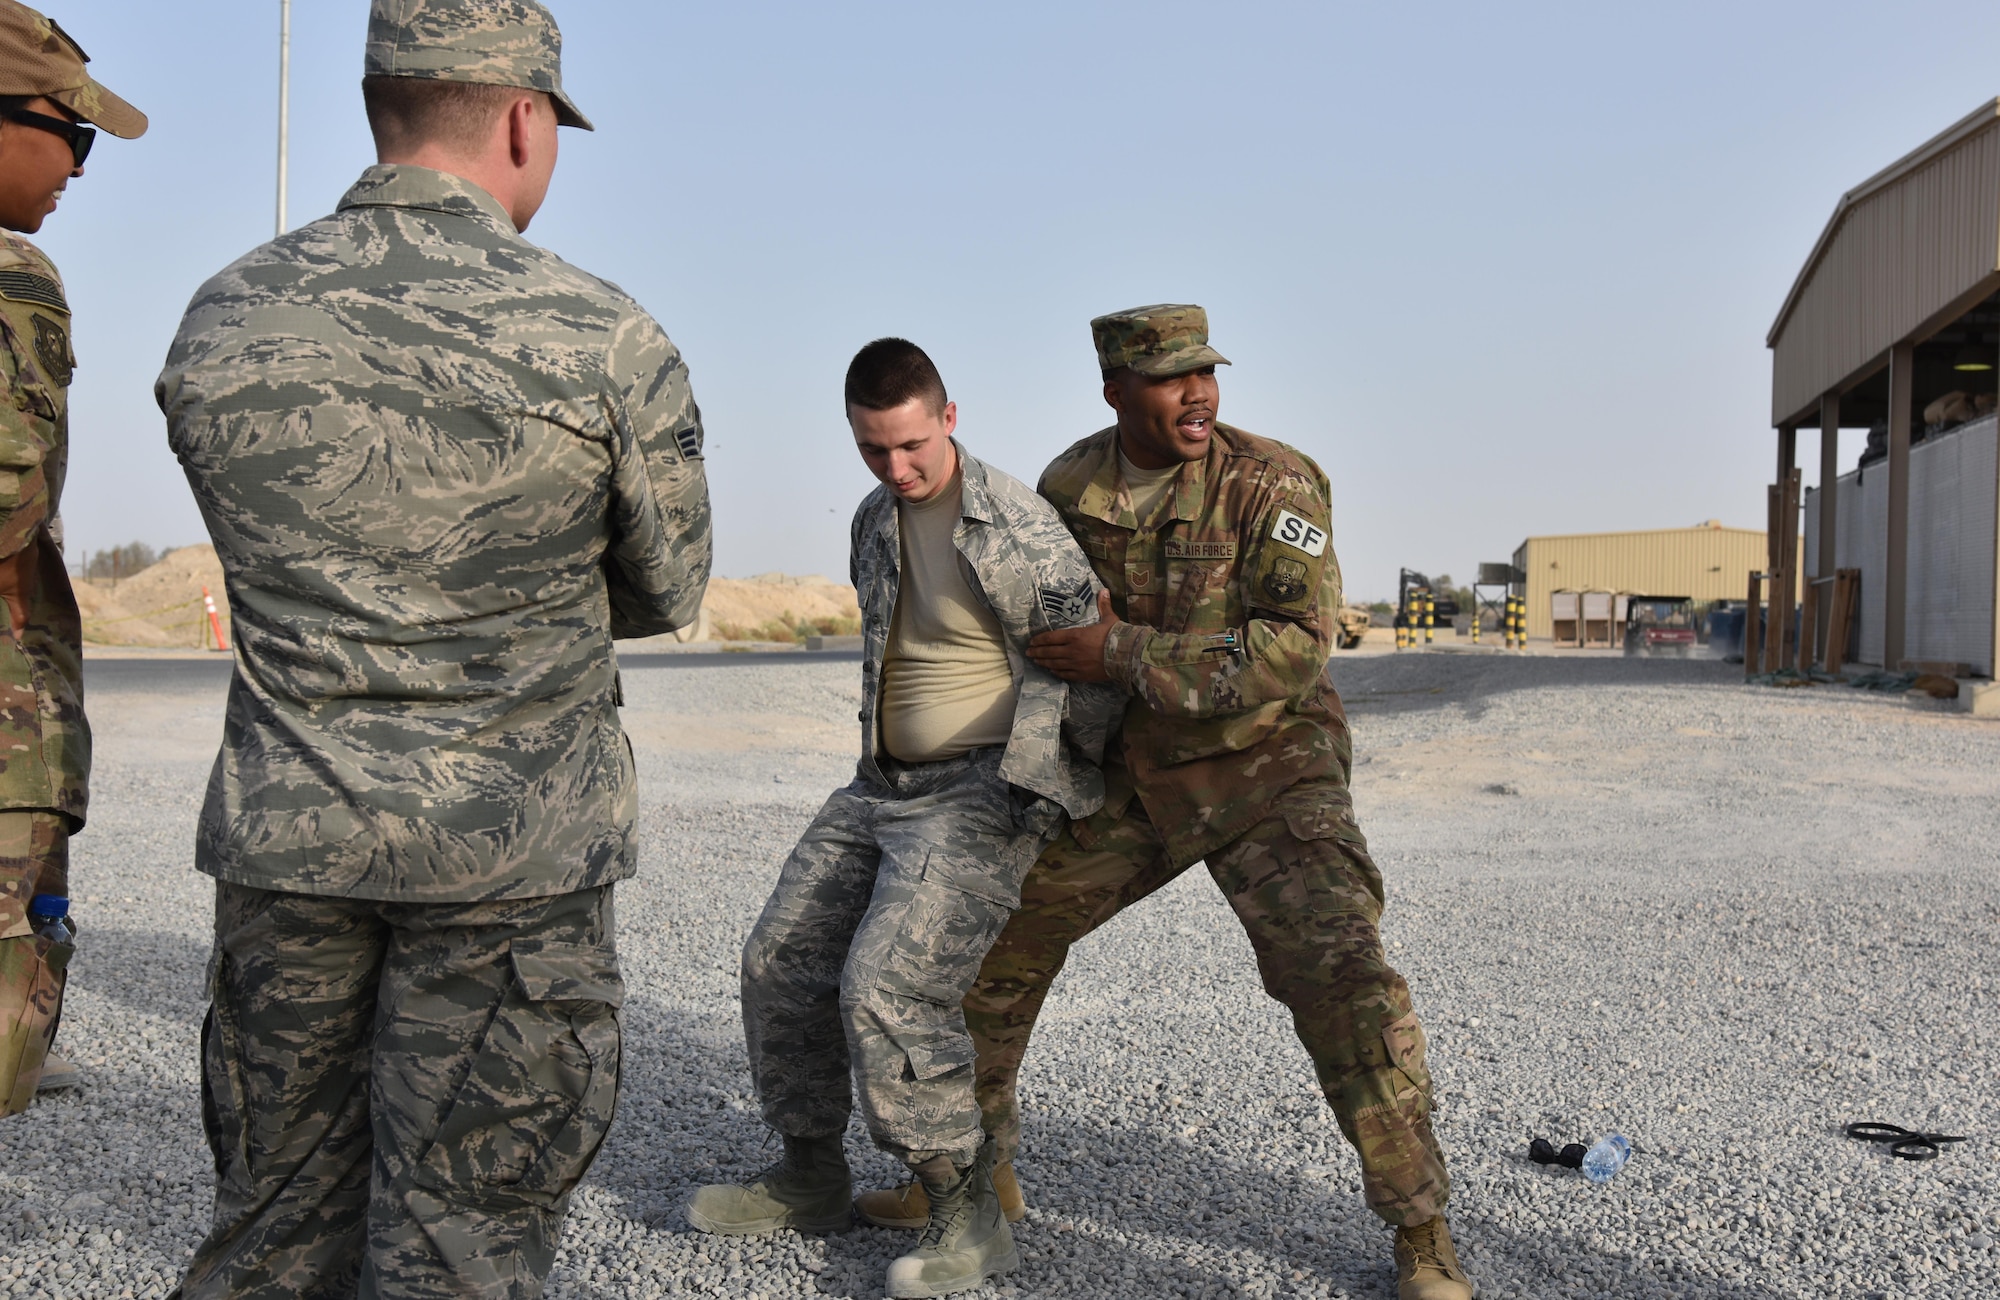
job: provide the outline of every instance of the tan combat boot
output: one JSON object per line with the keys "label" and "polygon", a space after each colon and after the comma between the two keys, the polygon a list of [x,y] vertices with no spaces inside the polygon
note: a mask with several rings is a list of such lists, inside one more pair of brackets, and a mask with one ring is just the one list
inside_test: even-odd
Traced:
{"label": "tan combat boot", "polygon": [[[924,1228],[929,1221],[929,1204],[923,1183],[918,1179],[894,1188],[873,1190],[862,1194],[855,1202],[855,1212],[864,1221],[878,1227],[916,1230]],[[1025,1201],[1010,1160],[994,1164],[992,1182],[1006,1220],[1010,1223],[1019,1222],[1025,1215]]]}
{"label": "tan combat boot", "polygon": [[926,1300],[978,1289],[986,1280],[1017,1269],[1021,1262],[992,1183],[993,1143],[989,1138],[969,1167],[954,1168],[947,1157],[940,1156],[918,1168],[932,1213],[915,1249],[890,1263],[886,1280],[887,1295],[902,1300]]}
{"label": "tan combat boot", "polygon": [[50,1050],[45,1058],[37,1088],[37,1092],[52,1092],[79,1087],[82,1081],[81,1071],[76,1065]]}
{"label": "tan combat boot", "polygon": [[1474,1291],[1456,1256],[1445,1217],[1440,1213],[1420,1225],[1400,1227],[1396,1230],[1394,1252],[1398,1275],[1398,1300],[1473,1300]]}
{"label": "tan combat boot", "polygon": [[845,1232],[851,1225],[852,1186],[841,1137],[807,1138],[784,1136],[785,1155],[746,1185],[709,1185],[697,1190],[685,1208],[690,1225],[703,1232],[731,1236],[759,1235],[788,1227],[802,1233]]}

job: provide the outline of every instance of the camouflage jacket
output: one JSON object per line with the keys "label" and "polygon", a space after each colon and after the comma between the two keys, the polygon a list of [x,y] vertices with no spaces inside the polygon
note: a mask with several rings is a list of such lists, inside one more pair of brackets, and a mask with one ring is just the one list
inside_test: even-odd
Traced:
{"label": "camouflage jacket", "polygon": [[1249,830],[1281,792],[1303,779],[1335,773],[1346,788],[1352,749],[1341,704],[1323,672],[1337,631],[1342,579],[1329,541],[1330,491],[1326,476],[1309,458],[1289,447],[1218,423],[1206,459],[1184,465],[1151,529],[1137,521],[1118,466],[1115,428],[1082,440],[1057,457],[1043,475],[1039,490],[1058,510],[1111,593],[1122,620],[1106,640],[1105,662],[1113,678],[1133,693],[1116,762],[1108,763],[1105,819],[1118,817],[1135,792],[1178,864],[1191,863]]}
{"label": "camouflage jacket", "polygon": [[[1096,624],[1099,584],[1052,509],[1022,483],[972,457],[956,441],[962,478],[961,520],[953,533],[957,548],[1002,627],[1019,692],[1013,725],[999,774],[1011,783],[1052,799],[1073,817],[1093,813],[1104,800],[1099,764],[1125,698],[1121,688],[1067,684],[1025,657],[1026,642],[1039,631]],[[899,515],[894,495],[883,485],[863,500],[852,522],[850,573],[862,612],[864,641],[861,773],[880,782],[880,694],[882,668],[898,591],[900,567]]]}
{"label": "camouflage jacket", "polygon": [[70,344],[70,314],[59,275],[43,253],[20,236],[0,231],[0,364],[9,400],[0,409],[0,561],[33,547],[32,578],[25,585],[29,616],[25,632],[16,639],[6,618],[0,618],[0,809],[50,809],[66,815],[73,830],[81,827],[86,811],[91,736],[84,716],[80,616],[61,551],[52,529],[62,494],[68,449],[67,393],[75,363]]}
{"label": "camouflage jacket", "polygon": [[680,355],[654,320],[625,294],[524,240],[496,201],[472,183],[424,167],[372,166],[329,215],[258,248],[202,286],[187,311],[156,389],[168,430],[222,562],[238,646],[221,748],[197,831],[197,867],[229,882],[294,892],[419,901],[466,901],[554,894],[620,879],[635,870],[636,773],[619,718],[612,636],[667,632],[695,617],[710,567],[710,522],[700,421]]}

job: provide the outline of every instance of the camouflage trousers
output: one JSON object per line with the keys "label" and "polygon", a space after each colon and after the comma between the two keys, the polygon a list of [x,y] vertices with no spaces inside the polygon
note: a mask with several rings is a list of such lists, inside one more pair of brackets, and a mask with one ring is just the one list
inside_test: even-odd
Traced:
{"label": "camouflage trousers", "polygon": [[68,821],[54,811],[0,810],[0,1116],[16,1115],[31,1105],[60,1020],[68,950],[34,934],[28,916],[28,903],[37,894],[68,895]]}
{"label": "camouflage trousers", "polygon": [[475,903],[403,903],[273,892],[218,882],[210,1009],[202,1031],[203,1115],[217,1172],[213,1224],[176,1294],[190,1299],[537,1297],[551,1265],[570,1196],[611,1125],[619,1075],[621,982],[615,953],[611,886],[555,896]]}
{"label": "camouflage trousers", "polygon": [[1020,883],[1061,817],[1057,805],[1012,786],[998,775],[1002,749],[991,746],[952,760],[919,764],[882,763],[888,786],[863,776],[830,796],[796,846],[744,948],[741,1004],[750,1065],[767,1123],[786,1136],[829,1137],[845,1132],[857,1092],[874,1142],[914,1165],[941,1154],[966,1164],[984,1140],[973,1087],[973,1051],[960,1003],[1019,898]]}
{"label": "camouflage trousers", "polygon": [[[1425,1040],[1404,980],[1387,962],[1377,930],[1384,900],[1382,879],[1353,816],[1346,787],[1337,779],[1315,779],[1294,786],[1242,837],[1207,857],[1210,873],[1236,913],[1253,946],[1267,994],[1286,1005],[1342,1132],[1359,1155],[1368,1207],[1390,1224],[1420,1224],[1443,1209],[1450,1186],[1430,1122],[1431,1083],[1425,1064]],[[1017,1079],[1034,1023],[1072,944],[1180,874],[1137,798],[1120,817],[1100,815],[1072,825],[1045,851],[1023,884],[1022,905],[989,954],[963,1006],[978,1053],[978,1093],[984,1124],[1007,1159],[1019,1148],[1021,1132]]]}

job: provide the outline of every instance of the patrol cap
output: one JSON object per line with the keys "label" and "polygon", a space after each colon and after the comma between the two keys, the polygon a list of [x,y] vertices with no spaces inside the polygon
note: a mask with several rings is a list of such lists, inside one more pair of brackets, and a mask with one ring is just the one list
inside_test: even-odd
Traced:
{"label": "patrol cap", "polygon": [[562,88],[560,67],[561,35],[552,14],[536,0],[371,0],[364,74],[517,87],[549,93],[560,125],[595,130]]}
{"label": "patrol cap", "polygon": [[84,121],[124,139],[134,139],[144,134],[149,124],[146,115],[96,81],[84,68],[89,56],[53,20],[15,0],[0,0],[0,96],[44,96],[68,109]]}
{"label": "patrol cap", "polygon": [[1167,377],[1229,362],[1208,345],[1208,322],[1205,310],[1198,305],[1158,304],[1107,314],[1090,321],[1101,370],[1108,371],[1123,366],[1150,377]]}

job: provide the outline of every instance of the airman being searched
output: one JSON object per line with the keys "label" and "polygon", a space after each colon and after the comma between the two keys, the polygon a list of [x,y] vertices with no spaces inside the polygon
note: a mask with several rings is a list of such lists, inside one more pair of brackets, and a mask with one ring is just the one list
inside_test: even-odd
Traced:
{"label": "airman being searched", "polygon": [[[1029,657],[1071,683],[1115,682],[1131,694],[1120,739],[1106,759],[1103,809],[1075,821],[1045,850],[1023,885],[1021,906],[990,952],[963,1005],[978,1054],[980,1107],[1001,1161],[1012,1162],[1021,1140],[1017,1078],[1039,1010],[1074,943],[1202,860],[1248,933],[1268,993],[1287,1006],[1343,1133],[1359,1154],[1367,1206],[1394,1228],[1400,1300],[1470,1300],[1443,1216],[1449,1181],[1431,1126],[1425,1040],[1404,980],[1387,962],[1378,932],[1385,887],[1352,811],[1350,737],[1341,703],[1324,673],[1341,606],[1341,578],[1330,542],[1331,488],[1321,469],[1296,449],[1216,422],[1218,364],[1201,307],[1162,304],[1110,314],[1091,322],[1105,399],[1118,419],[1055,458],[1039,484],[1088,555],[1110,598],[1099,624],[1037,636]],[[864,1219],[906,1226],[923,1190],[909,1185],[860,1198]]]}
{"label": "airman being searched", "polygon": [[1099,588],[1088,563],[1048,503],[953,440],[958,413],[929,357],[905,339],[878,339],[859,351],[846,374],[846,414],[859,454],[882,485],[863,500],[852,525],[851,573],[864,615],[861,757],[855,780],[829,797],[792,852],[744,948],[742,1001],[749,1058],[765,1121],[783,1137],[784,1157],[747,1184],[703,1187],[688,1206],[689,1221],[704,1232],[835,1231],[850,1225],[853,1190],[842,1143],[856,1089],[873,1140],[905,1161],[929,1194],[924,1237],[888,1269],[889,1296],[940,1296],[975,1288],[1019,1262],[992,1178],[992,1149],[974,1096],[973,1051],[959,1003],[1019,899],[1020,880],[1066,816],[1089,814],[1103,799],[1098,764],[1123,694],[1105,685],[1069,685],[1027,657],[1030,636],[1095,621]]}
{"label": "airman being searched", "polygon": [[195,846],[196,867],[216,878],[215,936],[202,1055],[203,1108],[217,1171],[212,1229],[187,1268],[183,1297],[523,1297],[541,1294],[572,1193],[607,1136],[619,1085],[623,987],[614,938],[613,885],[636,870],[636,776],[620,720],[612,637],[666,633],[695,619],[711,559],[702,427],[679,351],[637,302],[523,238],[550,185],[560,126],[591,127],[562,88],[555,20],[535,0],[374,0],[361,87],[379,155],[330,214],[252,251],[197,291],[157,387],[168,430],[224,567],[240,657]]}

